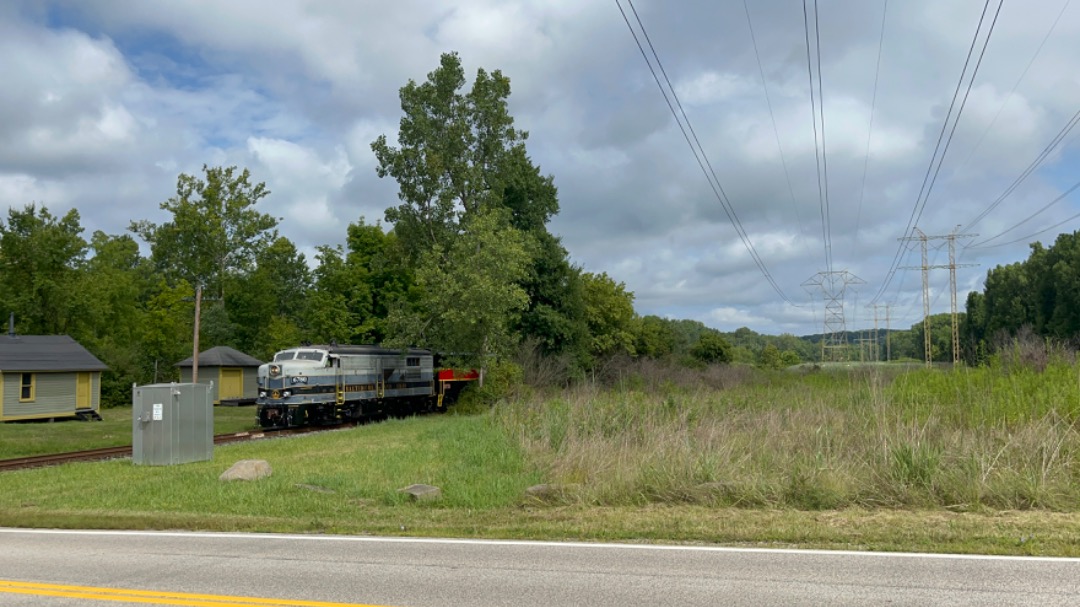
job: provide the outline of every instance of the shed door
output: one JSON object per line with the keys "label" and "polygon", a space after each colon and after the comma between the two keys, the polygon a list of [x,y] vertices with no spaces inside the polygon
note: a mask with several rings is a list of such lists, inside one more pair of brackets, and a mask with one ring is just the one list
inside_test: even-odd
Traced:
{"label": "shed door", "polygon": [[87,372],[77,372],[76,397],[76,409],[92,408],[91,389],[92,384],[91,379],[91,373]]}
{"label": "shed door", "polygon": [[243,397],[243,370],[239,368],[221,368],[220,383],[218,398],[219,400],[224,399],[239,398]]}

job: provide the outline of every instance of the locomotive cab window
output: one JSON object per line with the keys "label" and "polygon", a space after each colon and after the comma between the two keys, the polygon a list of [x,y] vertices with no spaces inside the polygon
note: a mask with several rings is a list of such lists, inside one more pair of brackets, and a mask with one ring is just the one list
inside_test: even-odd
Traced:
{"label": "locomotive cab window", "polygon": [[407,357],[406,362],[406,366],[413,367],[420,366],[420,357]]}
{"label": "locomotive cab window", "polygon": [[35,374],[31,373],[22,373],[20,383],[20,393],[19,400],[22,402],[31,401],[35,401]]}
{"label": "locomotive cab window", "polygon": [[274,358],[274,362],[277,362],[291,360],[295,357],[295,351],[286,351],[277,353]]}

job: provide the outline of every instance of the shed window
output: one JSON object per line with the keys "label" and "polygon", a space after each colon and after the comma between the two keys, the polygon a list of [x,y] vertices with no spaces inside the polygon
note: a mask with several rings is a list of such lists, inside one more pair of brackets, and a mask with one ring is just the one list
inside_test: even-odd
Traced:
{"label": "shed window", "polygon": [[406,366],[413,367],[420,366],[420,357],[408,357],[406,362]]}
{"label": "shed window", "polygon": [[31,401],[35,400],[35,374],[31,373],[21,373],[20,390],[20,401]]}

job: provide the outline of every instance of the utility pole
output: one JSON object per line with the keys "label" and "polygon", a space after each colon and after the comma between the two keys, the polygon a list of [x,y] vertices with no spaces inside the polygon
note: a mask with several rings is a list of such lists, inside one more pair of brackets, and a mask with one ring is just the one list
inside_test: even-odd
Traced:
{"label": "utility pole", "polygon": [[[919,235],[901,238],[900,241],[920,241],[922,266],[905,266],[900,269],[922,269],[924,325],[924,338],[925,360],[927,366],[932,365],[932,350],[930,312],[929,285],[928,275],[930,269],[950,269],[950,275],[953,365],[959,364],[959,331],[956,288],[956,268],[976,266],[978,264],[957,264],[955,260],[955,241],[959,238],[973,238],[978,234],[958,234],[955,229],[951,234],[945,235],[928,236],[917,228],[913,230]],[[949,265],[930,265],[928,261],[928,244],[929,240],[947,240],[949,250]]]}
{"label": "utility pole", "polygon": [[886,362],[891,362],[891,326],[890,305],[886,303],[886,349],[887,353],[886,358]]}
{"label": "utility pole", "polygon": [[874,329],[873,352],[873,362],[880,362],[880,339],[879,320],[878,311],[879,305],[874,303],[873,307],[874,313]]}
{"label": "utility pole", "polygon": [[202,292],[202,286],[200,284],[196,286],[195,303],[194,331],[193,342],[193,349],[192,384],[198,383],[199,340],[200,326],[200,319]]}
{"label": "utility pole", "polygon": [[825,312],[824,317],[824,330],[822,338],[821,358],[822,362],[835,360],[840,356],[846,356],[844,350],[847,345],[846,319],[844,313],[844,298],[847,288],[852,285],[865,284],[863,280],[846,270],[840,271],[826,271],[820,272],[801,284],[809,291],[811,286],[820,289],[823,295]]}
{"label": "utility pole", "polygon": [[885,335],[886,347],[886,362],[891,361],[891,335],[890,314],[891,304],[874,304],[875,316],[875,333],[877,353],[874,360],[880,360],[880,336],[878,328],[878,308],[885,308],[885,323],[886,331]]}

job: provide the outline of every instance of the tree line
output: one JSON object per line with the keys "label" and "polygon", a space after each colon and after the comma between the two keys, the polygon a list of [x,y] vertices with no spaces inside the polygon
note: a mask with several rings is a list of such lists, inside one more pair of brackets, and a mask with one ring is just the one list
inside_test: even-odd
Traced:
{"label": "tree line", "polygon": [[984,291],[969,293],[966,302],[966,313],[962,327],[963,339],[967,347],[964,357],[973,362],[980,362],[1004,342],[1023,331],[1028,331],[1039,337],[1060,342],[1073,342],[1080,333],[1080,232],[1060,234],[1049,248],[1037,242],[1032,244],[1028,260],[994,267],[987,274]]}
{"label": "tree line", "polygon": [[544,355],[564,357],[572,368],[586,369],[600,358],[615,356],[679,357],[696,362],[728,362],[737,352],[721,333],[696,322],[637,316],[633,306],[634,294],[605,273],[590,273],[572,262],[560,241],[546,226],[560,208],[553,176],[543,174],[526,152],[527,132],[516,128],[507,108],[511,82],[499,71],[479,70],[469,87],[458,56],[448,52],[423,83],[410,81],[400,89],[402,116],[395,144],[382,135],[371,144],[379,176],[393,178],[399,186],[399,203],[384,212],[391,231],[361,217],[346,227],[345,244],[317,246],[314,260],[307,260],[292,241],[278,233],[278,220],[259,208],[271,191],[243,168],[203,166],[200,175],[179,174],[175,195],[159,204],[169,218],[165,222],[133,221],[122,235],[96,231],[87,240],[76,208],[58,217],[38,203],[9,208],[6,220],[0,219],[0,310],[14,312],[20,334],[69,334],[110,366],[102,390],[107,402],[127,403],[131,384],[175,379],[175,363],[191,355],[196,287],[203,292],[199,342],[206,347],[226,344],[264,360],[280,349],[304,343],[381,343],[390,347],[425,346],[450,355],[462,364],[477,364],[508,357],[525,344]]}

